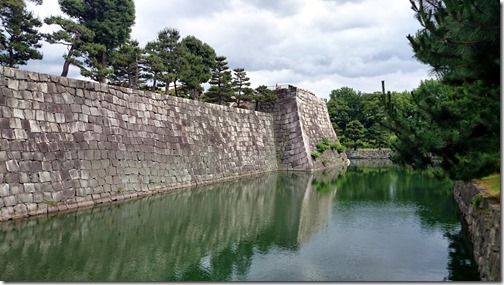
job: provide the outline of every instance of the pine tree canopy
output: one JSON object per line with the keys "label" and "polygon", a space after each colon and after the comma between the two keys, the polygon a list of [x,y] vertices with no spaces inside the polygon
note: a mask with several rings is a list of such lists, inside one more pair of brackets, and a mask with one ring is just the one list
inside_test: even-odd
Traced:
{"label": "pine tree canopy", "polygon": [[382,98],[388,114],[386,125],[397,134],[398,139],[392,147],[395,152],[393,161],[422,169],[434,165],[439,166],[443,173],[453,179],[467,181],[500,171],[500,4],[496,1],[458,0],[430,1],[426,0],[411,0],[411,4],[422,27],[415,35],[407,37],[418,60],[430,65],[438,79],[424,81],[412,94],[413,108],[408,110],[395,103],[393,98],[384,94]]}
{"label": "pine tree canopy", "polygon": [[40,41],[42,37],[38,30],[42,23],[39,19],[26,9],[24,1],[17,1],[11,0],[0,4],[0,65],[15,67],[19,65],[26,65],[29,59],[42,59],[42,55],[37,49],[41,47]]}

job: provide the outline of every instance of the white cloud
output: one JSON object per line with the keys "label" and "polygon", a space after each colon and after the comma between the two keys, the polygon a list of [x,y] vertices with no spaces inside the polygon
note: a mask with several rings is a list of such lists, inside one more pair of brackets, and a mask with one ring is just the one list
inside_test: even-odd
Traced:
{"label": "white cloud", "polygon": [[[177,28],[182,36],[193,35],[212,46],[218,54],[227,57],[230,68],[243,67],[248,73],[253,86],[287,83],[312,91],[321,97],[327,97],[332,90],[346,86],[365,92],[381,91],[381,80],[387,80],[387,90],[410,90],[418,86],[420,80],[428,78],[429,67],[421,64],[412,58],[413,54],[405,35],[416,33],[419,27],[408,1],[386,0],[379,1],[371,0],[313,0],[309,1],[297,0],[276,1],[264,0],[217,0],[213,1],[195,0],[179,0],[169,1],[152,0],[148,1],[136,1],[136,22],[131,35],[143,45],[157,37],[157,32],[166,27]],[[60,74],[55,66],[58,60],[63,63],[61,56],[64,50],[45,44],[43,50],[46,59],[40,62],[31,62],[26,69]],[[41,17],[59,13],[56,0],[46,0],[42,6],[31,7]],[[73,69],[70,76],[78,76],[78,70]]]}

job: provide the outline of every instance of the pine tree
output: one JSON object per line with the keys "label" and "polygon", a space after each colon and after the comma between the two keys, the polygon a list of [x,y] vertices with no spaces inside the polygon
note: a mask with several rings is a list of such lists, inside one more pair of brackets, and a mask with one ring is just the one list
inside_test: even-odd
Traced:
{"label": "pine tree", "polygon": [[37,49],[41,47],[40,42],[43,36],[38,32],[38,28],[42,25],[42,22],[26,9],[24,2],[18,1],[9,1],[0,5],[0,65],[12,67],[19,65],[26,65],[29,59],[42,59],[43,56]]}
{"label": "pine tree", "polygon": [[120,49],[111,53],[111,64],[113,68],[113,73],[109,75],[109,80],[110,78],[112,84],[134,88],[138,88],[140,81],[140,63],[142,54],[142,50],[139,46],[138,41],[134,40],[129,40],[124,44],[122,45]]}
{"label": "pine tree", "polygon": [[212,70],[212,76],[210,82],[210,86],[209,90],[205,93],[204,101],[208,102],[215,103],[222,105],[230,100],[234,93],[232,83],[232,75],[227,64],[226,57],[222,56],[218,56],[214,67]]}
{"label": "pine tree", "polygon": [[159,46],[157,41],[149,41],[143,50],[143,53],[141,61],[141,66],[145,73],[141,75],[144,79],[152,81],[151,91],[156,91],[158,87],[158,81],[162,81],[162,73],[164,70],[163,60],[161,59],[159,51]]}
{"label": "pine tree", "polygon": [[[244,99],[244,100],[249,99],[249,98],[253,91],[249,86],[251,85],[249,76],[248,78],[245,71],[243,68],[237,68],[233,70],[234,74],[233,80],[232,82],[233,88],[235,92],[236,102],[236,107],[240,107],[241,100]],[[243,98],[244,94],[247,98]]]}
{"label": "pine tree", "polygon": [[253,93],[252,100],[255,101],[256,105],[255,106],[255,110],[259,110],[259,106],[264,102],[271,102],[276,101],[277,97],[273,91],[269,89],[266,85],[260,85],[255,89]]}
{"label": "pine tree", "polygon": [[165,28],[158,33],[157,44],[158,54],[159,58],[161,58],[163,66],[163,70],[159,78],[159,79],[165,83],[165,93],[169,95],[169,85],[172,83],[176,84],[177,79],[183,63],[180,61],[184,59],[181,57],[180,44],[180,34],[178,30],[171,28]]}
{"label": "pine tree", "polygon": [[100,82],[105,82],[107,75],[111,73],[110,62],[110,54],[128,40],[131,32],[131,28],[135,21],[135,9],[133,0],[106,0],[94,1],[72,0],[59,0],[60,7],[63,12],[77,23],[83,26],[94,33],[94,37],[90,41],[86,41],[87,45],[80,46],[84,55],[84,64],[81,68],[81,74]]}
{"label": "pine tree", "polygon": [[215,64],[215,59],[216,55],[214,50],[212,47],[193,36],[188,36],[181,40],[181,44],[187,52],[184,55],[188,63],[188,67],[182,75],[180,79],[192,99],[197,100],[203,90],[201,84],[208,82],[211,77],[212,68]]}
{"label": "pine tree", "polygon": [[354,149],[355,151],[358,147],[362,146],[362,139],[364,138],[365,134],[365,129],[361,122],[357,120],[353,120],[348,123],[348,124],[344,133],[346,138],[348,139],[348,146]]}
{"label": "pine tree", "polygon": [[415,36],[407,36],[417,59],[432,66],[440,82],[430,81],[423,82],[412,94],[414,110],[408,114],[405,109],[395,104],[390,95],[383,95],[383,102],[387,109],[387,126],[397,134],[399,140],[391,146],[395,150],[394,161],[420,168],[438,164],[445,174],[455,180],[468,180],[481,177],[499,171],[500,167],[500,9],[498,1],[448,0],[437,2],[420,0],[411,2],[417,18],[423,27]]}
{"label": "pine tree", "polygon": [[74,65],[80,68],[83,68],[83,63],[81,59],[84,55],[86,50],[91,49],[87,46],[92,44],[92,40],[94,36],[93,32],[84,26],[72,20],[64,18],[60,16],[50,16],[43,21],[49,25],[55,24],[60,26],[62,30],[55,31],[50,34],[44,34],[44,38],[51,44],[61,44],[67,46],[68,52],[63,55],[64,60],[65,59],[61,76],[66,77],[68,74],[70,65]]}

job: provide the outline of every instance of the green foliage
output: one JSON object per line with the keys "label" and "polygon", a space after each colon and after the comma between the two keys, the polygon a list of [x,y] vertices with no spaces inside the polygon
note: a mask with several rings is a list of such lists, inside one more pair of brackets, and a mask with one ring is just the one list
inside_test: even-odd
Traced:
{"label": "green foliage", "polygon": [[317,151],[313,151],[315,152],[311,152],[311,155],[313,159],[316,159],[320,157],[322,155]]}
{"label": "green foliage", "polygon": [[316,144],[317,151],[321,153],[325,152],[328,148],[329,150],[329,145],[327,144],[321,143],[317,143],[319,144]]}
{"label": "green foliage", "polygon": [[330,145],[330,140],[326,137],[322,137],[321,139],[321,143],[328,146]]}
{"label": "green foliage", "polygon": [[20,65],[26,65],[29,59],[42,59],[42,54],[37,49],[41,47],[40,41],[43,36],[38,32],[38,28],[42,25],[42,22],[26,9],[24,1],[13,1],[3,2],[0,5],[0,65],[4,66],[13,67]]}
{"label": "green foliage", "polygon": [[193,36],[187,36],[181,40],[181,44],[187,52],[184,55],[189,66],[184,73],[180,75],[180,81],[182,82],[187,93],[190,93],[190,98],[197,100],[202,92],[203,91],[201,84],[208,82],[211,77],[212,68],[215,64],[216,53],[212,47]]}
{"label": "green foliage", "polygon": [[79,58],[83,57],[85,50],[89,49],[87,46],[94,36],[93,32],[84,26],[72,20],[64,18],[60,16],[51,16],[44,19],[44,22],[49,25],[57,25],[61,27],[61,29],[57,30],[50,34],[45,34],[43,35],[47,42],[51,44],[61,44],[67,47],[68,52],[62,56],[65,60],[61,76],[66,77],[68,74],[70,64],[80,67],[83,67],[83,63]]}
{"label": "green foliage", "polygon": [[110,60],[111,52],[118,48],[128,40],[130,36],[132,26],[135,20],[135,9],[133,0],[111,0],[93,1],[71,0],[59,0],[60,7],[63,12],[78,24],[83,26],[94,33],[92,40],[86,40],[84,45],[80,45],[77,47],[83,55],[84,59],[81,69],[81,74],[101,82],[105,82],[106,76],[113,72],[110,68]]}
{"label": "green foliage", "polygon": [[410,1],[422,28],[414,37],[409,34],[408,38],[418,60],[431,66],[440,81],[425,81],[412,94],[413,111],[406,115],[406,109],[393,103],[390,95],[383,94],[383,102],[387,109],[387,126],[396,133],[398,140],[391,146],[395,152],[393,159],[397,162],[420,168],[425,168],[432,165],[439,165],[446,175],[455,180],[470,180],[500,171],[500,7],[497,1],[484,1],[468,0],[460,1],[448,0],[437,2],[420,0]]}
{"label": "green foliage", "polygon": [[46,200],[42,202],[46,204],[50,207],[55,207],[57,204],[54,200],[46,201]]}
{"label": "green foliage", "polygon": [[113,69],[113,73],[109,75],[109,77],[111,84],[133,88],[138,88],[140,81],[140,66],[142,51],[137,40],[129,40],[121,46],[118,50],[111,53],[111,62]]}
{"label": "green foliage", "polygon": [[122,193],[124,191],[123,187],[120,187],[120,186],[116,188],[116,192],[118,193]]}
{"label": "green foliage", "polygon": [[256,102],[271,102],[276,100],[278,98],[277,97],[273,91],[269,89],[268,88],[268,87],[264,85],[261,85],[256,88],[254,93],[254,97],[253,97]]}
{"label": "green foliage", "polygon": [[348,140],[347,144],[355,150],[360,146],[363,144],[362,140],[365,136],[365,131],[364,127],[360,121],[356,120],[352,120],[354,121],[349,122],[345,131],[345,137],[349,139]]}
{"label": "green foliage", "polygon": [[365,94],[347,87],[343,87],[332,91],[327,105],[330,118],[332,125],[339,137],[340,141],[348,145],[355,145],[355,143],[346,133],[348,126],[351,121],[359,121],[363,126],[365,131],[357,146],[366,145],[379,148],[388,147],[388,142],[389,132],[381,125],[381,121],[385,115],[384,109],[381,105],[379,94]]}
{"label": "green foliage", "polygon": [[253,91],[249,86],[251,85],[249,76],[248,78],[245,71],[243,68],[237,68],[233,70],[233,78],[232,83],[235,94],[236,100],[236,106],[239,107],[242,99],[245,100],[249,99],[250,101],[250,95],[251,95]]}
{"label": "green foliage", "polygon": [[337,141],[334,141],[329,143],[329,147],[333,150],[337,150],[339,152],[337,153],[342,153],[346,151],[346,147],[342,145],[341,144],[341,143]]}
{"label": "green foliage", "polygon": [[361,93],[354,90],[348,87],[344,87],[332,91],[330,95],[330,99],[327,104],[331,122],[336,125],[336,129],[338,134],[342,134],[346,130],[346,126],[351,120],[351,118],[356,119],[360,115],[361,111],[361,106],[360,101],[361,97]]}
{"label": "green foliage", "polygon": [[463,82],[472,82],[480,80],[499,85],[500,79],[500,7],[499,1],[459,0],[447,0],[436,2],[424,0],[410,0],[414,12],[422,27],[414,36],[408,34],[408,39],[418,60],[433,67],[433,72],[447,84],[459,87]]}
{"label": "green foliage", "polygon": [[477,193],[474,197],[473,195],[472,201],[472,205],[473,209],[476,209],[480,207],[481,201],[482,201],[484,197],[483,193],[479,192],[481,193]]}
{"label": "green foliage", "polygon": [[322,137],[320,143],[316,144],[317,152],[321,153],[321,154],[325,152],[328,149],[336,150],[340,153],[344,152],[346,151],[346,147],[342,146],[340,142],[338,140],[332,141],[331,141],[326,137]]}
{"label": "green foliage", "polygon": [[218,56],[216,59],[216,63],[212,70],[212,76],[210,82],[211,87],[209,89],[205,94],[203,100],[207,102],[216,103],[222,105],[227,102],[230,101],[231,97],[234,93],[232,83],[232,76],[227,65],[226,57],[222,56]]}
{"label": "green foliage", "polygon": [[[145,72],[143,77],[153,82],[151,88],[154,92],[160,87],[165,87],[165,94],[180,97],[198,99],[203,89],[201,85],[209,80],[211,73],[211,69],[215,64],[215,52],[209,45],[202,42],[194,36],[188,36],[181,40],[178,30],[171,28],[165,28],[159,32],[156,40],[148,42],[144,49],[143,59],[141,63]],[[170,89],[172,83],[174,88]]]}
{"label": "green foliage", "polygon": [[158,87],[158,82],[163,77],[161,77],[164,70],[164,66],[162,58],[161,58],[157,41],[149,41],[143,50],[143,53],[141,61],[142,68],[144,71],[142,77],[147,80],[151,80],[152,82],[151,90],[156,91]]}
{"label": "green foliage", "polygon": [[158,75],[158,79],[164,83],[165,89],[165,94],[169,95],[169,87],[172,82],[175,88],[175,97],[177,94],[176,83],[182,73],[184,73],[187,66],[187,60],[184,56],[187,51],[184,48],[180,43],[180,34],[178,30],[171,28],[165,28],[158,33],[157,41],[155,42],[156,50],[161,61],[162,70]]}

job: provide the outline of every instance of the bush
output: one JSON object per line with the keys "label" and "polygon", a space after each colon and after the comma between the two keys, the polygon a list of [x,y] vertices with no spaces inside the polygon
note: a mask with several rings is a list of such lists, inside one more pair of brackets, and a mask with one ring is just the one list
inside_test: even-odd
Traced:
{"label": "bush", "polygon": [[317,147],[318,152],[322,153],[328,149],[329,147],[329,146],[323,143],[318,143],[320,144],[316,144],[316,149]]}
{"label": "bush", "polygon": [[480,204],[483,199],[483,197],[484,197],[482,193],[481,192],[479,193],[474,196],[473,195],[472,201],[472,205],[473,209],[476,209],[480,207]]}
{"label": "bush", "polygon": [[330,144],[330,142],[328,138],[326,137],[322,137],[321,142],[323,144],[329,146]]}
{"label": "bush", "polygon": [[334,141],[330,143],[330,146],[332,150],[336,150],[340,153],[345,152],[347,148],[339,143],[338,141]]}
{"label": "bush", "polygon": [[319,158],[321,155],[318,151],[315,151],[311,153],[312,158],[315,159]]}

